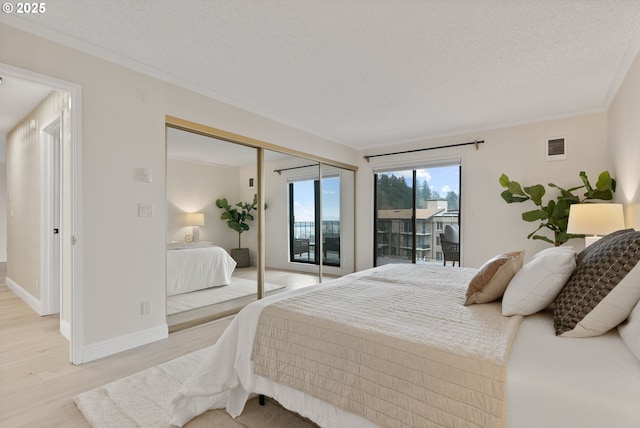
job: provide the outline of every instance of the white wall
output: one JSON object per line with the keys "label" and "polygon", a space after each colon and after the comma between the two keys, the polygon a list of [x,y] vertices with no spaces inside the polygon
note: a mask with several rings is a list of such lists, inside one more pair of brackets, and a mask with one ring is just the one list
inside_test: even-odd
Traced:
{"label": "white wall", "polygon": [[[357,269],[372,266],[373,242],[373,184],[372,167],[376,165],[410,165],[450,157],[462,157],[462,208],[461,215],[462,237],[462,266],[478,267],[485,261],[501,252],[524,249],[528,257],[541,249],[550,246],[540,241],[527,240],[526,236],[536,228],[535,224],[524,222],[520,217],[521,213],[534,208],[533,204],[506,204],[499,194],[503,191],[498,182],[499,175],[506,173],[511,179],[526,185],[554,183],[563,187],[582,185],[578,174],[583,169],[594,184],[600,171],[612,169],[611,155],[606,144],[606,113],[599,113],[570,118],[530,124],[430,140],[402,147],[380,148],[362,153],[367,155],[409,149],[460,143],[477,140],[484,140],[477,151],[472,146],[468,146],[371,159],[371,163],[362,160],[359,165],[357,188],[357,232],[358,252]],[[568,159],[564,161],[546,162],[544,148],[546,138],[566,135]],[[579,249],[585,244],[580,240],[573,240],[568,243]]]}
{"label": "white wall", "polygon": [[205,225],[200,227],[200,241],[210,241],[219,246],[228,249],[237,247],[237,234],[228,228],[225,222],[220,219],[221,210],[215,205],[216,199],[226,197],[233,202],[240,192],[239,175],[239,170],[235,168],[216,166],[202,163],[168,159],[167,164],[167,240],[184,242],[186,234],[192,234],[192,227],[185,224],[185,213],[192,212],[200,212],[204,214],[205,220]]}
{"label": "white wall", "polygon": [[[283,146],[354,164],[358,159],[355,151],[178,87],[48,41],[5,25],[0,25],[0,43],[1,61],[12,66],[79,84],[82,88],[82,201],[83,229],[78,237],[84,248],[81,284],[83,291],[83,336],[79,345],[92,358],[157,339],[159,331],[166,331],[165,314],[165,243],[166,239],[165,190],[165,115],[170,115]],[[154,204],[155,216],[151,218],[137,218],[137,207],[140,202]],[[151,184],[138,181],[136,171],[140,168],[151,168],[154,179]],[[150,315],[141,315],[141,301],[149,301],[153,309]]]}
{"label": "white wall", "polygon": [[608,138],[610,150],[613,156],[618,186],[617,197],[618,202],[624,203],[626,207],[625,214],[627,226],[640,230],[640,99],[640,53],[636,58],[622,84],[608,112]]}
{"label": "white wall", "polygon": [[6,212],[6,139],[6,135],[0,135],[0,262],[7,262],[7,251]]}
{"label": "white wall", "polygon": [[[6,173],[6,163],[2,162],[0,165],[0,262],[7,262],[7,209],[6,202],[7,198]],[[4,157],[3,153],[2,157]]]}

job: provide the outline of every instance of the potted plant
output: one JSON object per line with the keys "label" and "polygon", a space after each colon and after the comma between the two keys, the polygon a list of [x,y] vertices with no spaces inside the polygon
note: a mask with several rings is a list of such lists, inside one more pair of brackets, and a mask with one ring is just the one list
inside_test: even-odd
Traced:
{"label": "potted plant", "polygon": [[250,230],[249,222],[254,220],[253,212],[257,207],[257,195],[254,195],[253,203],[241,202],[236,203],[235,206],[231,206],[226,198],[218,198],[215,203],[217,207],[223,210],[220,219],[225,220],[229,228],[230,228],[238,233],[238,248],[231,249],[231,256],[236,262],[238,267],[246,267],[250,265],[250,259],[249,248],[242,248],[241,243],[241,237],[243,232]]}
{"label": "potted plant", "polygon": [[[558,189],[559,193],[554,202],[553,198],[545,205],[542,199],[546,192],[545,186],[538,184],[528,187],[522,187],[517,181],[511,181],[507,175],[502,174],[499,179],[500,185],[507,189],[500,194],[507,203],[520,203],[530,200],[539,208],[522,213],[522,219],[528,222],[540,222],[536,230],[527,236],[528,239],[541,240],[551,243],[558,247],[570,239],[584,237],[584,235],[577,235],[567,234],[569,210],[572,204],[582,203],[588,200],[612,200],[616,187],[616,182],[607,170],[600,173],[594,189],[590,183],[585,172],[581,171],[579,175],[583,183],[581,186],[565,189],[549,182],[549,187]],[[543,228],[551,230],[554,236],[553,240],[546,236],[537,234]],[[582,199],[572,192],[586,188]]]}

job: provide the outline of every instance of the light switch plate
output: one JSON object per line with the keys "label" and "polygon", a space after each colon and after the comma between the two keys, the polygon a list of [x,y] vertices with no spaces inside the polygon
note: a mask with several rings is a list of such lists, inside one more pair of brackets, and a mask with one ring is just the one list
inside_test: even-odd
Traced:
{"label": "light switch plate", "polygon": [[142,168],[141,171],[141,181],[147,183],[151,183],[152,181],[152,170],[148,168]]}
{"label": "light switch plate", "polygon": [[139,203],[138,206],[138,217],[153,217],[154,212],[154,208],[153,204],[147,203]]}

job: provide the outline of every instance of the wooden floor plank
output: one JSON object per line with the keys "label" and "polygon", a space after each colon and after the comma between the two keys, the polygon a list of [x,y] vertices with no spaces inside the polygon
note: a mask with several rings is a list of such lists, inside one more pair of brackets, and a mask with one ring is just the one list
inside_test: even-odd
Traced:
{"label": "wooden floor plank", "polygon": [[[78,366],[69,363],[69,343],[59,332],[59,318],[55,316],[40,317],[3,283],[7,272],[0,269],[0,427],[85,427],[89,426],[73,402],[73,396],[212,344],[212,338],[219,337],[232,318],[222,319],[170,334],[167,339]],[[296,283],[295,274],[278,273],[275,280]],[[305,286],[314,281],[306,278]]]}

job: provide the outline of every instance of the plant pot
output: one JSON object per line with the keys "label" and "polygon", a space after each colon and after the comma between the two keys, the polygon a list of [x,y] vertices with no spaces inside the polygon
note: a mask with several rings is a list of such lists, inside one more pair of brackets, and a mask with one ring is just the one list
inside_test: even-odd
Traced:
{"label": "plant pot", "polygon": [[250,255],[249,248],[236,248],[231,250],[231,257],[236,261],[237,265],[236,267],[241,268],[250,266]]}

